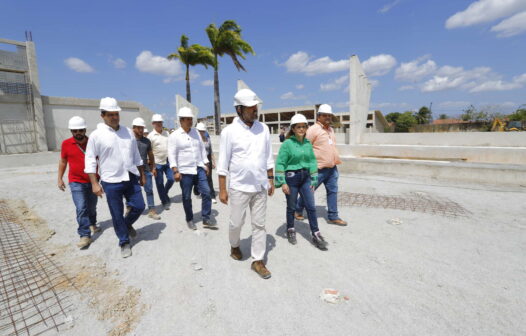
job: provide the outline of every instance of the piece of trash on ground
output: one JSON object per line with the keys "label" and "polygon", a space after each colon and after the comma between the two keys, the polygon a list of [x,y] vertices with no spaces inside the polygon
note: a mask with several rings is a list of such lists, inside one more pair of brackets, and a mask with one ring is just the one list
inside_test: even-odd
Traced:
{"label": "piece of trash on ground", "polygon": [[401,219],[397,218],[392,218],[394,219],[390,219],[386,222],[389,224],[394,225],[400,225],[404,222]]}
{"label": "piece of trash on ground", "polygon": [[203,269],[201,265],[196,262],[192,262],[192,264],[194,271],[198,271]]}
{"label": "piece of trash on ground", "polygon": [[342,295],[339,291],[334,289],[328,288],[326,288],[321,292],[320,297],[323,301],[334,304],[340,303],[348,300],[351,299],[347,296]]}

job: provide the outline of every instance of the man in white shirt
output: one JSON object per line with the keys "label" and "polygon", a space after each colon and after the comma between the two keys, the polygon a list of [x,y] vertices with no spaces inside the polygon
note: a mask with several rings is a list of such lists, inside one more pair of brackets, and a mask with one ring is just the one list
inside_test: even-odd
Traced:
{"label": "man in white shirt", "polygon": [[[152,124],[153,128],[152,132],[148,134],[148,138],[151,142],[153,154],[154,154],[156,169],[155,181],[160,200],[165,211],[170,209],[170,199],[168,195],[169,191],[174,183],[174,177],[168,162],[168,139],[169,133],[163,129],[163,117],[159,114],[154,114],[152,117]],[[166,185],[164,182],[164,175],[166,175]]]}
{"label": "man in white shirt", "polygon": [[211,198],[207,178],[208,171],[206,149],[198,131],[192,127],[193,121],[193,114],[190,108],[186,107],[182,107],[178,112],[178,116],[180,124],[180,128],[171,133],[168,140],[168,152],[170,167],[172,168],[176,181],[180,183],[182,194],[182,198],[187,224],[190,229],[197,230],[193,221],[192,198],[191,200],[192,188],[196,183],[202,198],[202,207],[201,211],[204,228],[216,228],[215,223],[211,221],[210,217],[211,211]]}
{"label": "man in white shirt", "polygon": [[[252,233],[251,255],[253,260],[251,268],[263,278],[268,280],[271,276],[263,261],[266,249],[266,236],[265,223],[267,195],[272,196],[274,192],[273,175],[274,162],[269,130],[267,126],[257,120],[257,106],[260,102],[255,93],[248,89],[241,89],[234,97],[234,104],[238,117],[221,132],[220,152],[217,170],[219,177],[220,196],[221,203],[230,204],[229,238],[231,246],[231,257],[236,260],[242,260],[242,254],[239,247],[241,227],[244,223],[248,207],[251,213]],[[227,176],[229,177],[228,190],[226,180]]]}
{"label": "man in white shirt", "polygon": [[[114,98],[107,97],[101,99],[100,106],[101,116],[105,123],[98,124],[97,129],[91,133],[88,142],[85,157],[85,171],[89,176],[93,193],[100,197],[105,193],[112,218],[113,224],[121,249],[121,254],[123,258],[131,256],[130,236],[135,237],[136,232],[132,225],[139,217],[145,207],[141,187],[146,181],[143,164],[133,133],[129,128],[119,125],[120,118],[119,113],[121,109]],[[128,214],[124,216],[123,197],[131,208]],[[99,172],[101,180],[101,185],[97,178],[97,160],[99,165]]]}

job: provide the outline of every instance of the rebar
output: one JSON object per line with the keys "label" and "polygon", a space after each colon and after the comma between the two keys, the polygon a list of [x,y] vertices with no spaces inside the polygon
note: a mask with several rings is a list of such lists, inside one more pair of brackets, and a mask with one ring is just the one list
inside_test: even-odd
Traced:
{"label": "rebar", "polygon": [[68,301],[69,296],[67,291],[76,290],[74,285],[61,269],[43,250],[22,224],[18,220],[6,202],[0,200],[0,336],[23,336],[42,335],[52,331],[56,333],[63,329],[66,318],[73,308]]}
{"label": "rebar", "polygon": [[352,206],[372,208],[378,208],[404,210],[408,211],[426,213],[450,217],[468,217],[472,213],[459,204],[446,198],[438,198],[422,193],[412,193],[406,196],[396,195],[387,195],[369,194],[345,192],[338,192],[338,206]]}

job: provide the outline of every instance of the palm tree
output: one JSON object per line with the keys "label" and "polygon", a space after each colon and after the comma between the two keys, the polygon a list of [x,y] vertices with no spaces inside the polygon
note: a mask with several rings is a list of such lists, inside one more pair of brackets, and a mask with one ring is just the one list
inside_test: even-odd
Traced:
{"label": "palm tree", "polygon": [[237,70],[247,71],[240,62],[238,56],[245,60],[245,54],[255,54],[251,46],[241,38],[241,28],[234,20],[226,20],[218,29],[215,24],[211,24],[205,29],[211,44],[211,48],[214,58],[214,113],[216,134],[220,135],[220,100],[219,96],[218,61],[218,56],[222,56],[226,55],[230,56]]}
{"label": "palm tree", "polygon": [[170,59],[179,59],[186,67],[186,98],[190,103],[191,101],[190,80],[189,71],[190,66],[201,65],[208,69],[208,65],[214,66],[214,56],[211,51],[209,47],[202,46],[198,44],[194,44],[191,46],[188,45],[189,38],[185,35],[181,35],[181,44],[176,53],[171,54],[166,58]]}

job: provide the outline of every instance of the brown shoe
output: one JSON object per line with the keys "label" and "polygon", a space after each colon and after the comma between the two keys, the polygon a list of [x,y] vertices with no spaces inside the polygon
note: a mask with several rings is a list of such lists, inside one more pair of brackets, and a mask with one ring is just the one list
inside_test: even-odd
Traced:
{"label": "brown shoe", "polygon": [[148,213],[148,217],[156,220],[160,220],[162,218],[156,213],[155,209],[150,209]]}
{"label": "brown shoe", "polygon": [[84,236],[85,237],[81,237],[79,243],[78,241],[77,246],[81,249],[87,248],[91,243],[92,241],[90,237]]}
{"label": "brown shoe", "polygon": [[101,231],[100,227],[99,227],[95,225],[90,225],[90,230],[92,235]]}
{"label": "brown shoe", "polygon": [[270,278],[271,276],[271,274],[265,266],[264,262],[261,260],[257,260],[259,261],[254,261],[251,266],[252,270],[254,270],[261,278],[266,279]]}
{"label": "brown shoe", "polygon": [[305,218],[302,214],[298,213],[295,212],[294,215],[295,219],[298,220],[304,220]]}
{"label": "brown shoe", "polygon": [[242,253],[239,247],[231,247],[231,254],[230,256],[235,260],[241,260],[242,258]]}
{"label": "brown shoe", "polygon": [[341,219],[338,219],[334,220],[329,220],[328,223],[337,225],[342,226],[347,226],[347,222]]}

